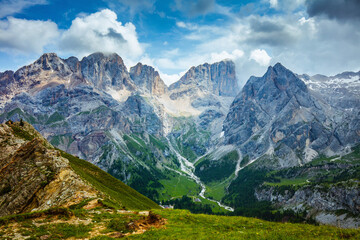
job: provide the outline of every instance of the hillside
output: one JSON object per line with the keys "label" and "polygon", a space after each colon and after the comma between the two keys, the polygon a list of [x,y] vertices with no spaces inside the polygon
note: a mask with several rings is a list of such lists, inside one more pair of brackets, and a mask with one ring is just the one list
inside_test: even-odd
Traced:
{"label": "hillside", "polygon": [[0,162],[1,166],[0,175],[0,203],[1,215],[17,214],[37,210],[44,210],[53,207],[66,207],[90,199],[99,199],[99,201],[105,202],[116,208],[121,208],[139,210],[159,208],[157,204],[137,192],[109,174],[88,162],[56,149],[50,144],[29,124],[23,121],[14,123],[9,121],[5,124],[1,124],[0,129],[0,138],[1,142],[0,147]]}

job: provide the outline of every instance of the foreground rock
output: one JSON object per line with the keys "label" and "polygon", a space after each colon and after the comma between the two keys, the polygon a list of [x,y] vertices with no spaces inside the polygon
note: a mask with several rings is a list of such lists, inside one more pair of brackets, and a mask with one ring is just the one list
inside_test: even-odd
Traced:
{"label": "foreground rock", "polygon": [[85,199],[99,197],[101,194],[80,178],[71,168],[67,159],[60,156],[60,153],[47,144],[43,138],[38,135],[34,135],[32,140],[29,139],[30,136],[29,131],[35,133],[31,126],[26,123],[22,126],[19,122],[15,123],[0,124],[0,126],[0,216],[12,214],[16,214],[30,211],[47,209],[53,207],[66,206],[80,202]]}

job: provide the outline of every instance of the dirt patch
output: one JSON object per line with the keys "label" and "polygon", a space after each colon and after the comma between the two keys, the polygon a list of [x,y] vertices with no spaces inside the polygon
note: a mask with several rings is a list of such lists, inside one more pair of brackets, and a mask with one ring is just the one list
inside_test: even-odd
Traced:
{"label": "dirt patch", "polygon": [[100,199],[95,199],[90,201],[89,201],[86,206],[83,207],[84,209],[89,210],[99,207],[103,207],[103,204],[98,200]]}
{"label": "dirt patch", "polygon": [[154,213],[150,211],[147,216],[144,214],[146,217],[143,218],[134,222],[130,223],[129,226],[130,229],[134,229],[132,233],[125,234],[127,235],[136,234],[141,234],[148,230],[152,228],[161,228],[165,225],[167,220],[163,218],[159,215],[155,214]]}

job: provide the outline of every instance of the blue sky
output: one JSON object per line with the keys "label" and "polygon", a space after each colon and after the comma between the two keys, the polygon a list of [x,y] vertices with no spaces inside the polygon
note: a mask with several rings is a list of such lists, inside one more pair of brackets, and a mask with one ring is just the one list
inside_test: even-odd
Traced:
{"label": "blue sky", "polygon": [[260,0],[256,1],[176,0],[169,1],[155,0],[110,0],[90,1],[80,0],[76,1],[66,0],[0,0],[0,71],[13,70],[32,62],[45,52],[55,52],[62,58],[73,56],[80,58],[97,51],[118,53],[124,60],[128,68],[134,65],[139,61],[155,67],[168,85],[173,82],[192,66],[219,61],[225,58],[231,58],[236,64],[237,76],[242,85],[252,75],[262,75],[268,66],[279,62],[295,72],[313,74],[319,73],[330,75],[349,70],[360,71],[360,23],[360,1],[356,0]]}

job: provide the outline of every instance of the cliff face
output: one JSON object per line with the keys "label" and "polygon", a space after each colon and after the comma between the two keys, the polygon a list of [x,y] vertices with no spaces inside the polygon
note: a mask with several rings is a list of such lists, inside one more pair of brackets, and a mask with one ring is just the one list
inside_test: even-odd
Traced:
{"label": "cliff face", "polygon": [[319,223],[333,225],[338,227],[353,228],[358,228],[360,225],[359,213],[360,215],[360,200],[358,196],[360,195],[359,182],[358,180],[352,180],[352,181],[333,184],[326,186],[319,185],[313,186],[305,186],[295,190],[290,190],[280,191],[274,187],[265,187],[263,186],[255,190],[255,197],[260,201],[269,201],[280,207],[287,209],[292,209],[296,211],[311,210],[308,214],[315,218]]}
{"label": "cliff face", "polygon": [[70,168],[68,160],[61,157],[59,152],[52,148],[31,126],[26,123],[23,126],[19,122],[0,125],[0,186],[0,216],[50,208],[51,207],[67,206],[73,204],[78,203],[84,199],[92,198],[100,196],[99,192],[94,189],[86,183]]}
{"label": "cliff face", "polygon": [[278,192],[275,187],[264,188],[257,189],[255,195],[259,201],[269,201],[281,204],[279,205],[290,207],[310,207],[315,210],[322,211],[334,211],[342,209],[357,215],[360,214],[360,200],[358,197],[360,193],[360,189],[358,187],[359,181],[355,181],[351,184],[342,186],[342,184],[333,184],[326,188],[320,186],[312,187],[308,186],[302,187],[295,191],[286,190],[283,192]]}
{"label": "cliff face", "polygon": [[135,66],[130,68],[130,74],[131,78],[134,82],[137,87],[142,89],[142,90],[154,95],[159,96],[164,94],[168,91],[167,87],[161,78],[159,74],[153,67],[145,65],[139,63]]}
{"label": "cliff face", "polygon": [[235,73],[235,64],[231,61],[225,60],[212,64],[205,64],[193,67],[189,70],[185,74],[178,82],[172,84],[169,88],[172,92],[170,96],[172,99],[176,99],[185,95],[190,95],[194,94],[198,90],[215,94],[215,95],[220,96],[234,97],[238,93],[239,89]]}

